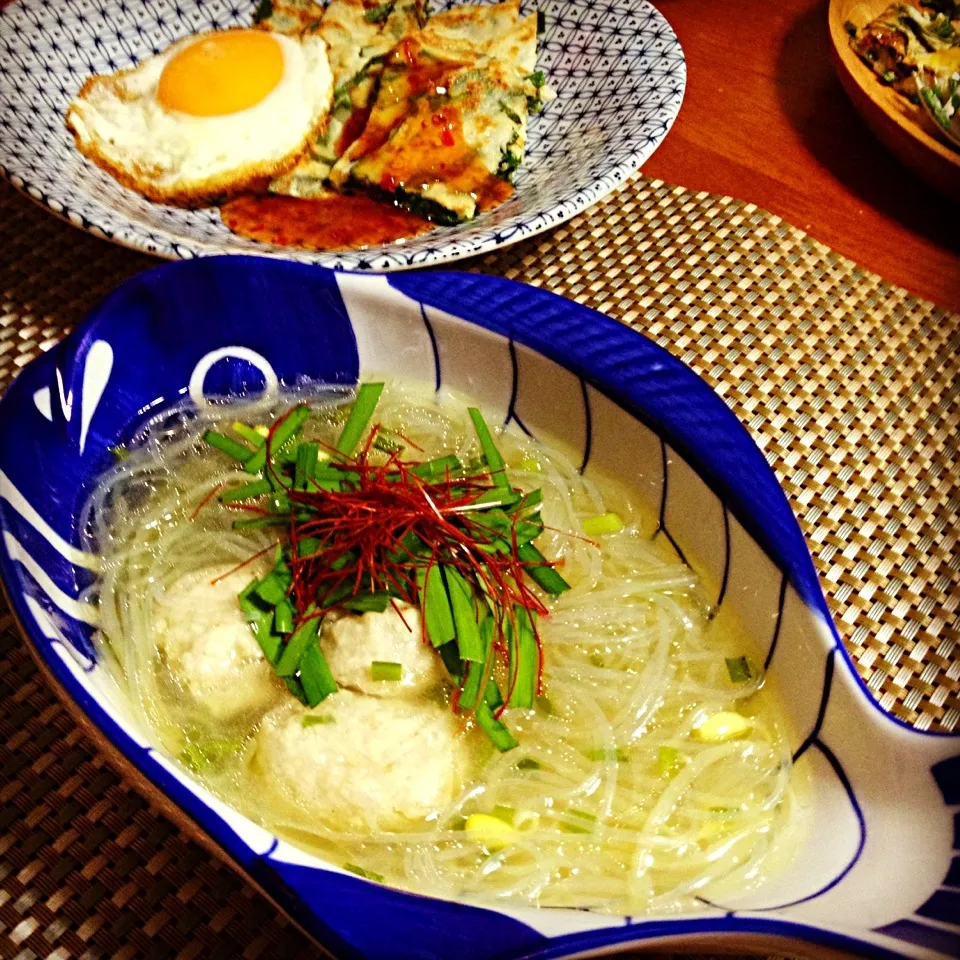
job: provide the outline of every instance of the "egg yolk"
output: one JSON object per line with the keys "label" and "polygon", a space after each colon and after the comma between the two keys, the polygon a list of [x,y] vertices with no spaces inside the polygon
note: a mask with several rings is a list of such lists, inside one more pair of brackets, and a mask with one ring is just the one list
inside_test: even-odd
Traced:
{"label": "egg yolk", "polygon": [[213,34],[185,47],[165,65],[159,80],[158,99],[164,108],[202,117],[218,116],[238,112],[259,103],[278,85],[283,73],[283,53],[280,45],[270,33],[257,30],[239,30]]}

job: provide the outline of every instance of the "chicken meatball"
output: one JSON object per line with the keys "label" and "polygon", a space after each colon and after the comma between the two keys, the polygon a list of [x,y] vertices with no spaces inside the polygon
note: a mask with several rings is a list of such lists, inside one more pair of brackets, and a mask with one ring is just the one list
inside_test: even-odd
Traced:
{"label": "chicken meatball", "polygon": [[178,581],[155,600],[153,614],[158,645],[174,678],[190,693],[200,707],[217,720],[226,721],[245,713],[267,708],[281,691],[274,673],[244,618],[237,599],[238,592],[250,577],[234,575],[211,586],[211,581],[223,571],[212,568],[192,573]]}
{"label": "chicken meatball", "polygon": [[[389,607],[384,611],[359,614],[332,612],[324,618],[321,635],[321,649],[338,684],[376,697],[391,697],[428,692],[446,681],[446,674],[440,657],[432,647],[423,640],[419,610],[399,601],[396,609]],[[371,675],[372,661],[392,662],[401,664],[401,679],[397,681],[374,681]]]}
{"label": "chicken meatball", "polygon": [[341,689],[312,710],[286,704],[266,715],[258,735],[254,765],[266,789],[274,792],[277,804],[293,805],[299,813],[320,819],[336,829],[366,832],[405,830],[454,799],[469,772],[473,735],[461,732],[456,716],[439,702],[399,698],[385,700]]}

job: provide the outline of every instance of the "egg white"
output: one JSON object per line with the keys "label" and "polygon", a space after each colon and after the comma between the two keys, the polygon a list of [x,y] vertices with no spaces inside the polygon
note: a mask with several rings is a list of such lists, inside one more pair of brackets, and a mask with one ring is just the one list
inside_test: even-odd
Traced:
{"label": "egg white", "polygon": [[88,79],[68,109],[66,119],[80,151],[126,185],[152,200],[187,206],[204,206],[245,190],[257,189],[293,166],[311,138],[322,128],[329,115],[333,85],[325,41],[316,34],[297,38],[271,34],[282,49],[283,69],[279,83],[263,100],[244,110],[220,116],[202,117],[164,108],[158,100],[158,85],[164,67],[178,52],[210,35],[206,33],[189,36],[131,69]]}

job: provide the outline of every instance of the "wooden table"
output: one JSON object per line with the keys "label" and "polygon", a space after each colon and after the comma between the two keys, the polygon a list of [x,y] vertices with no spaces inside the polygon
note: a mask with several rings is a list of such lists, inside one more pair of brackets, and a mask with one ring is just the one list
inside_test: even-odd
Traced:
{"label": "wooden table", "polygon": [[955,312],[960,310],[960,207],[943,198],[885,151],[850,105],[831,63],[826,0],[736,0],[736,4],[709,0],[653,0],[675,29],[687,56],[688,82],[683,108],[667,139],[643,168],[643,173],[692,189],[730,195],[748,201],[774,213],[886,279]]}

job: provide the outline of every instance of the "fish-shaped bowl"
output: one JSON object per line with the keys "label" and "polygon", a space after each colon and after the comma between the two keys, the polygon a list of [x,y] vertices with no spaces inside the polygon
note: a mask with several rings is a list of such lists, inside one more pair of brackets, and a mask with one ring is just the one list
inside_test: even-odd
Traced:
{"label": "fish-shaped bowl", "polygon": [[[0,573],[26,640],[60,695],[111,759],[164,810],[202,838],[336,956],[390,960],[453,956],[465,960],[512,960],[606,954],[634,948],[916,958],[960,957],[960,738],[914,731],[881,710],[859,677],[833,625],[798,523],[764,456],[720,398],[687,367],[637,332],[560,297],[504,279],[459,273],[359,275],[266,258],[220,257],[161,266],[123,283],[71,336],[26,366],[0,402]],[[777,682],[794,735],[792,753],[812,781],[806,837],[788,868],[757,890],[720,903],[704,899],[696,912],[667,917],[613,916],[585,909],[542,909],[421,897],[364,880],[296,848],[222,803],[148,741],[142,721],[110,684],[90,639],[98,613],[81,595],[94,576],[96,559],[81,548],[77,530],[79,509],[112,452],[150,411],[190,396],[255,393],[308,380],[347,384],[384,374],[463,390],[500,419],[566,442],[587,475],[598,469],[627,479],[658,522],[656,534],[701,576],[719,607],[729,606],[763,647],[766,668]]]}

